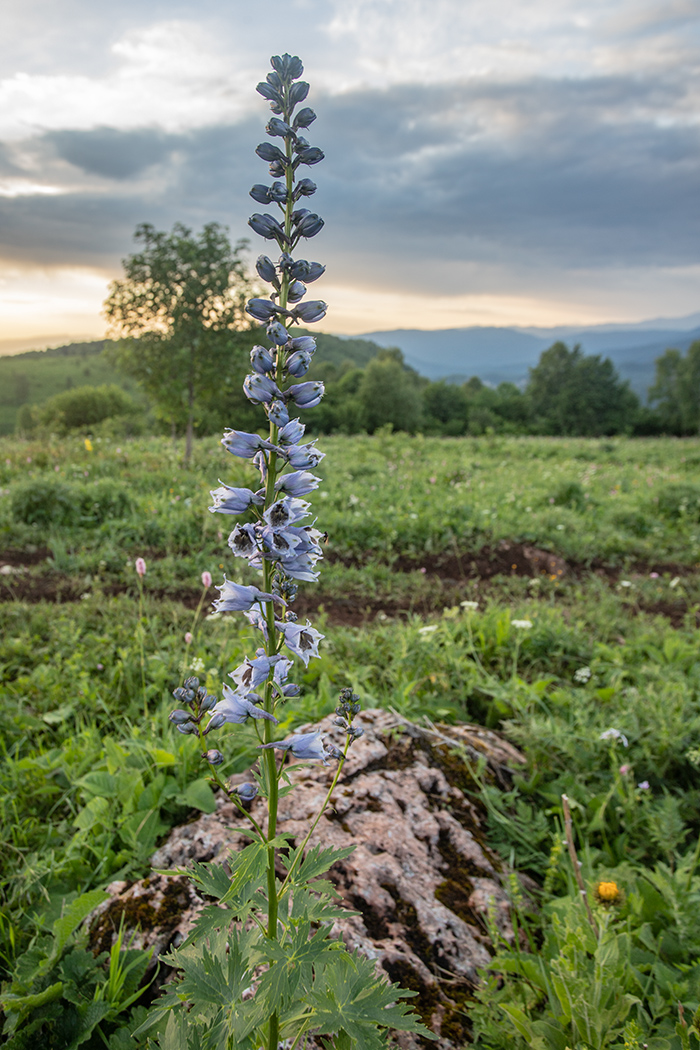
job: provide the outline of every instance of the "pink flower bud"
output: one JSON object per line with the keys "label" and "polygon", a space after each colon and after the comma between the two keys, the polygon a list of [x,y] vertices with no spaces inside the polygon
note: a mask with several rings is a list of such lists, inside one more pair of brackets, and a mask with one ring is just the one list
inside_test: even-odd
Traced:
{"label": "pink flower bud", "polygon": [[205,570],[201,576],[202,583],[205,588],[211,587],[212,583],[212,578],[211,573]]}
{"label": "pink flower bud", "polygon": [[145,576],[146,572],[146,562],[142,557],[138,557],[135,562],[135,566],[137,574],[141,577]]}
{"label": "pink flower bud", "polygon": [[193,640],[193,636],[191,632],[187,631],[184,637],[184,638],[186,645],[190,645]]}
{"label": "pink flower bud", "polygon": [[619,767],[619,774],[622,776],[626,776],[630,771],[632,767],[628,764],[624,764]]}

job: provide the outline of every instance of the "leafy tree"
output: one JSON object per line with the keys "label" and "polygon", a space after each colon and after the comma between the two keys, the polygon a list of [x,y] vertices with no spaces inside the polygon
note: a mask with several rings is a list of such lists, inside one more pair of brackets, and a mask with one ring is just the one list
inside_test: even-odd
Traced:
{"label": "leafy tree", "polygon": [[390,424],[397,430],[413,432],[421,426],[421,381],[417,373],[405,366],[402,352],[397,349],[383,350],[377,357],[370,361],[364,370],[357,389],[357,397],[362,407],[362,425],[370,434],[379,427]]}
{"label": "leafy tree", "polygon": [[586,356],[577,344],[572,351],[562,342],[558,342],[542,353],[538,365],[531,369],[526,392],[538,429],[550,434],[592,436],[617,433],[632,429],[639,407],[638,399],[625,382],[621,381],[611,361],[597,356]]}
{"label": "leafy tree", "polygon": [[679,434],[697,433],[700,428],[700,341],[695,341],[690,346],[685,357],[676,349],[669,349],[655,361],[655,382],[649,390],[649,401],[656,406],[663,431]]}
{"label": "leafy tree", "polygon": [[124,371],[138,380],[154,403],[157,415],[171,424],[174,432],[186,430],[185,462],[190,459],[194,427],[205,414],[212,391],[216,391],[229,372],[232,353],[241,332],[252,328],[244,313],[244,305],[251,292],[242,257],[247,242],[240,240],[232,247],[225,228],[212,221],[197,235],[179,222],[170,233],[157,231],[151,224],[140,224],[134,234],[142,249],[123,260],[125,277],[112,283],[104,308],[114,334],[122,337],[110,353],[114,361]]}

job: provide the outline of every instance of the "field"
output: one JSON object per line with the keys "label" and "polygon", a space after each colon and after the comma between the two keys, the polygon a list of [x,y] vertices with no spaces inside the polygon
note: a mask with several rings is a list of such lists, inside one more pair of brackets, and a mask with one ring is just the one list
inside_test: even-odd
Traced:
{"label": "field", "polygon": [[[310,663],[287,723],[290,727],[333,710],[339,688],[352,685],[367,706],[393,707],[411,719],[472,720],[502,729],[525,753],[529,764],[505,796],[483,784],[478,797],[489,814],[490,843],[530,886],[531,904],[513,888],[513,910],[524,930],[521,947],[495,944],[501,981],[491,978],[468,1009],[475,1038],[485,1047],[685,1047],[686,1031],[676,1031],[678,1000],[689,1022],[700,1002],[699,834],[700,668],[697,645],[700,551],[700,441],[664,439],[422,438],[383,432],[372,437],[324,438],[323,485],[312,497],[318,524],[329,536],[319,585],[302,585],[298,606],[326,635],[321,660]],[[50,932],[62,898],[145,873],[155,845],[171,826],[212,805],[211,790],[197,775],[198,744],[173,732],[167,720],[171,690],[195,670],[213,691],[250,645],[250,631],[235,617],[206,615],[216,592],[202,590],[201,572],[252,584],[225,546],[230,519],[208,513],[208,490],[223,482],[256,487],[254,469],[225,453],[214,438],[198,441],[190,470],[182,469],[182,449],[161,438],[118,442],[75,438],[41,443],[0,440],[0,641],[2,764],[2,964],[18,996],[42,995],[61,962]],[[561,793],[570,797],[585,880],[619,886],[619,902],[605,911],[606,936],[592,945],[562,846]],[[103,1027],[116,1049],[130,1010],[125,992]],[[251,750],[234,749],[229,735],[223,774],[246,767]],[[133,563],[140,555],[148,564],[141,594]],[[593,987],[598,998],[594,1017],[587,1015]],[[90,980],[108,980],[95,963]]]}

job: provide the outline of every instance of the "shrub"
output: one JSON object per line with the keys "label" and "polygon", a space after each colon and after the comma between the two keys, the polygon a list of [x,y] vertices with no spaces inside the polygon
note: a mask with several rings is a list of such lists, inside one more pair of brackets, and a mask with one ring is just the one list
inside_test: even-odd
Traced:
{"label": "shrub", "polygon": [[104,385],[99,387],[85,386],[61,392],[34,409],[34,418],[39,425],[64,433],[74,430],[92,427],[106,419],[135,413],[137,407],[132,398],[116,385]]}
{"label": "shrub", "polygon": [[31,481],[17,487],[12,494],[11,509],[14,520],[26,524],[42,526],[70,527],[74,526],[93,527],[101,524],[106,520],[124,517],[132,508],[132,501],[127,491],[106,480],[102,480],[89,485],[81,485],[52,481]]}

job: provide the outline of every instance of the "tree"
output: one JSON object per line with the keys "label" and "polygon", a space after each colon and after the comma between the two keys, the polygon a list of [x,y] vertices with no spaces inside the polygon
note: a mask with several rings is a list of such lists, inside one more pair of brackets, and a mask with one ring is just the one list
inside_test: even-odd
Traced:
{"label": "tree", "polygon": [[372,434],[377,428],[390,423],[395,429],[411,432],[418,430],[421,422],[421,403],[420,378],[416,372],[405,365],[402,352],[392,348],[380,352],[365,368],[357,389],[357,398],[362,407],[361,415],[362,425]]}
{"label": "tree", "polygon": [[113,333],[121,338],[110,354],[121,369],[139,381],[155,405],[156,415],[170,423],[174,432],[186,430],[185,462],[189,461],[195,424],[206,410],[208,392],[217,388],[227,372],[237,333],[252,328],[243,310],[251,291],[241,256],[248,242],[240,240],[232,247],[225,228],[212,221],[197,235],[179,222],[170,233],[157,231],[150,223],[138,225],[134,237],[143,247],[123,261],[125,277],[112,283],[104,308]]}
{"label": "tree", "polygon": [[655,361],[655,382],[649,390],[649,401],[657,406],[657,411],[664,431],[679,434],[697,433],[700,426],[700,341],[695,341],[690,346],[685,357],[676,349],[669,349]]}
{"label": "tree", "polygon": [[557,342],[542,354],[537,366],[531,369],[526,392],[536,424],[543,431],[550,434],[594,436],[623,432],[633,427],[639,406],[638,398],[619,377],[610,359],[603,359],[598,355],[586,356],[577,344],[572,351],[562,342]]}

